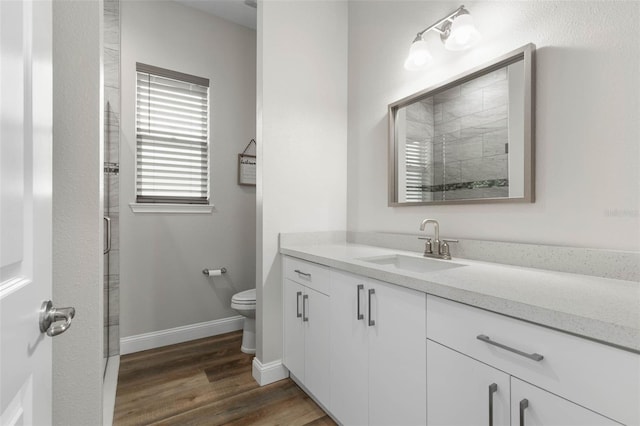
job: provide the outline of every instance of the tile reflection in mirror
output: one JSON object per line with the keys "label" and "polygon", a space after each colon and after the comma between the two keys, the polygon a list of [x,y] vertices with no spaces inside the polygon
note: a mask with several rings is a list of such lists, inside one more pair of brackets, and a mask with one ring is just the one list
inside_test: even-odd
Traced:
{"label": "tile reflection in mirror", "polygon": [[526,116],[531,112],[530,100],[531,76],[526,71],[527,64],[523,49],[534,49],[526,45],[515,58],[511,57],[439,88],[420,93],[390,105],[392,129],[392,150],[395,162],[392,166],[394,182],[390,184],[391,205],[469,200],[504,199],[532,201],[531,189],[526,186],[531,183],[531,151],[530,119]]}

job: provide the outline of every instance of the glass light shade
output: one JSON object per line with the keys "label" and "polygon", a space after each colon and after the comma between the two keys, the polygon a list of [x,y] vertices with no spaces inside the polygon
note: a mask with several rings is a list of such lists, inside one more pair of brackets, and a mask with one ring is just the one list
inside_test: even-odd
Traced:
{"label": "glass light shade", "polygon": [[429,51],[426,41],[422,39],[413,42],[410,48],[408,56],[404,64],[405,69],[412,71],[421,69],[425,68],[432,59],[432,56]]}
{"label": "glass light shade", "polygon": [[477,43],[481,38],[480,34],[473,23],[473,19],[470,14],[463,14],[456,17],[451,24],[448,37],[444,40],[445,48],[452,51],[457,51],[464,50],[471,47]]}

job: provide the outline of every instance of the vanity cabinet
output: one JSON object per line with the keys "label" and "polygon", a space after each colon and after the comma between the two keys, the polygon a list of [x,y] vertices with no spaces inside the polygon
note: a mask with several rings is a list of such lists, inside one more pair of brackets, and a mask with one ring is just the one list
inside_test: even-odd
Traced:
{"label": "vanity cabinet", "polygon": [[426,421],[426,364],[426,329],[425,294],[420,292],[346,273],[331,271],[331,312],[330,317],[331,339],[331,397],[330,410],[338,421],[346,425],[424,425]]}
{"label": "vanity cabinet", "polygon": [[[640,356],[635,353],[517,319],[403,287],[348,273],[288,256],[283,256],[284,351],[283,362],[296,380],[343,425],[469,425],[486,424],[498,426],[615,425],[640,425]],[[522,304],[524,318],[527,314],[527,306]],[[549,315],[563,315],[550,309]]]}
{"label": "vanity cabinet", "polygon": [[432,341],[427,340],[427,375],[428,379],[427,396],[427,425],[456,425],[487,424],[491,426],[545,426],[561,425],[566,426],[616,425],[620,424],[594,412],[525,382],[487,365]]}
{"label": "vanity cabinet", "polygon": [[329,287],[328,276],[328,270],[324,267],[307,262],[286,258],[283,263],[285,270],[285,276],[283,288],[283,308],[284,340],[283,363],[297,380],[325,406],[329,404],[330,385],[329,380],[330,356],[329,319],[330,309],[329,296],[318,290],[323,289],[328,292]]}
{"label": "vanity cabinet", "polygon": [[[427,363],[428,393],[427,408],[429,424],[479,424],[488,422],[489,385],[497,383],[497,391],[493,394],[494,424],[505,424],[500,410],[504,409],[505,402],[509,400],[512,425],[600,425],[618,424],[638,425],[640,421],[640,357],[636,354],[512,318],[437,297],[427,295],[427,336],[428,340]],[[528,407],[523,408],[521,420],[520,403],[523,399],[528,401]],[[453,412],[455,407],[468,413]],[[505,386],[505,377],[509,377],[509,385]],[[448,379],[455,384],[445,384]],[[472,417],[479,419],[471,422]]]}
{"label": "vanity cabinet", "polygon": [[427,341],[427,425],[475,425],[508,426],[510,422],[510,378],[508,374],[466,356],[430,340]]}

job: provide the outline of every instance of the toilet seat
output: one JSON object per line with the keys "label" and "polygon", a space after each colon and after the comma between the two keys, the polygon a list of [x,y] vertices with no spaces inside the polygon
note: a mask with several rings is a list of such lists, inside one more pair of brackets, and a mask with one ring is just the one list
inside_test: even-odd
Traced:
{"label": "toilet seat", "polygon": [[235,306],[240,306],[245,309],[253,307],[254,309],[256,305],[256,303],[255,302],[251,303],[252,302],[242,302],[232,301],[232,305]]}
{"label": "toilet seat", "polygon": [[256,303],[256,289],[252,289],[241,292],[234,294],[231,301],[232,305],[241,306],[246,309],[247,308],[255,307]]}

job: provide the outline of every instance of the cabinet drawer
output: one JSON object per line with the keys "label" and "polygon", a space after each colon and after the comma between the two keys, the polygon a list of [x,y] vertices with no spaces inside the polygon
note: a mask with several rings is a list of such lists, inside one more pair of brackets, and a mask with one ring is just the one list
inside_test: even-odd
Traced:
{"label": "cabinet drawer", "polygon": [[[433,340],[533,384],[625,424],[640,425],[640,355],[526,322],[429,295],[427,299],[427,337]],[[477,336],[486,336],[493,342],[519,350],[521,355],[478,339]],[[528,358],[523,354],[540,354],[544,358],[539,361]]]}
{"label": "cabinet drawer", "polygon": [[285,255],[283,264],[284,270],[284,277],[327,295],[329,294],[330,286],[330,270],[325,266],[302,260],[286,256]]}

